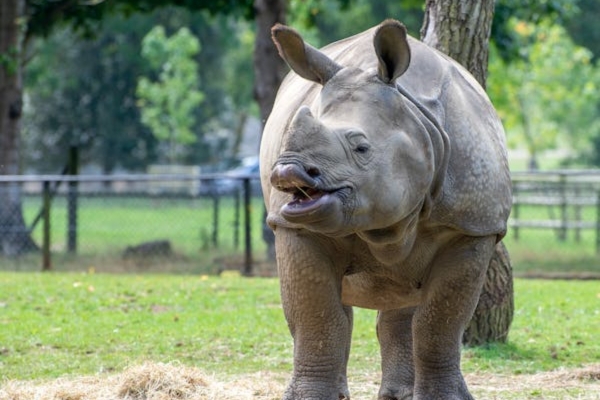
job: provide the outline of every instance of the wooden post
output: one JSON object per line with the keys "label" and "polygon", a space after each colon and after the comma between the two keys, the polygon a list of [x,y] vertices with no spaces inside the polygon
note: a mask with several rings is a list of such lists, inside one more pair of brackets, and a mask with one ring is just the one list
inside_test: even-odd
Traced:
{"label": "wooden post", "polygon": [[[78,181],[69,181],[68,185],[67,200],[67,214],[68,212],[67,221],[68,226],[67,229],[67,251],[70,253],[75,253],[77,249],[77,220],[78,198]],[[68,176],[77,176],[79,168],[78,146],[71,146],[69,150],[68,171]]]}
{"label": "wooden post", "polygon": [[43,242],[42,249],[43,253],[42,266],[42,271],[49,271],[52,269],[51,260],[51,254],[50,249],[51,245],[50,230],[51,226],[50,221],[51,195],[50,190],[50,181],[43,181],[43,217]]}
{"label": "wooden post", "polygon": [[567,212],[567,204],[566,181],[566,174],[560,174],[560,188],[561,202],[560,206],[561,218],[559,233],[559,240],[565,242],[567,235],[567,225],[568,221]]}
{"label": "wooden post", "polygon": [[244,268],[242,272],[242,276],[252,276],[252,251],[251,228],[252,205],[251,204],[251,195],[250,178],[247,177],[243,179],[244,198],[245,228],[245,257]]}
{"label": "wooden post", "polygon": [[600,254],[600,192],[599,190],[597,194],[596,207],[596,254]]}
{"label": "wooden post", "polygon": [[219,210],[220,204],[219,199],[219,195],[216,191],[212,193],[213,203],[213,220],[212,239],[212,243],[214,248],[218,248],[218,236],[219,214]]}
{"label": "wooden post", "polygon": [[575,232],[575,241],[580,244],[581,240],[581,222],[582,218],[581,211],[582,207],[579,202],[580,192],[578,187],[575,187],[574,192],[574,199],[573,197],[574,205],[574,210],[575,228],[574,226]]}
{"label": "wooden post", "polygon": [[234,249],[237,250],[239,249],[239,236],[240,228],[239,230],[240,220],[240,192],[239,188],[236,188],[233,195],[234,199],[234,222],[233,226],[234,230],[233,234],[234,234],[233,240],[234,244]]}
{"label": "wooden post", "polygon": [[[514,233],[514,237],[515,241],[519,241],[519,202],[517,202],[519,201],[513,202],[512,215],[513,213],[513,219],[515,223],[514,227],[512,228]],[[518,185],[513,185],[513,197],[518,200]]]}

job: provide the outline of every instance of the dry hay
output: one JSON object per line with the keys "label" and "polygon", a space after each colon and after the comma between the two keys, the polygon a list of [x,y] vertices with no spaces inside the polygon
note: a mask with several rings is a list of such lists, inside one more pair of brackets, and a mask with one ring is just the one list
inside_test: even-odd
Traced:
{"label": "dry hay", "polygon": [[[263,372],[245,375],[229,379],[220,379],[199,369],[176,364],[147,363],[140,366],[132,367],[117,375],[99,375],[94,377],[64,378],[42,383],[35,383],[24,381],[6,381],[0,389],[0,400],[252,400],[280,400],[288,374],[276,374]],[[471,373],[466,375],[466,379],[472,391],[478,399],[600,399],[600,364],[596,364],[578,369],[568,369],[530,375],[498,375],[487,373]],[[351,389],[354,399],[374,399],[377,392],[379,375],[374,374],[354,377]]]}
{"label": "dry hay", "polygon": [[140,366],[132,367],[117,375],[99,375],[94,377],[62,378],[50,382],[36,383],[25,381],[7,381],[0,390],[0,400],[196,400],[255,399],[266,400],[277,399],[283,391],[283,384],[264,372],[229,381],[220,381],[199,369],[175,364],[147,363]]}

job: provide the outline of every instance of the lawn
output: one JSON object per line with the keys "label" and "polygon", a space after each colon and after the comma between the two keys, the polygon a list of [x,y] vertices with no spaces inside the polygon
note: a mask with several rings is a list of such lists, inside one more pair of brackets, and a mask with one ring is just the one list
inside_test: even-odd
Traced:
{"label": "lawn", "polygon": [[[291,368],[292,344],[280,307],[277,280],[273,278],[243,278],[229,272],[220,276],[154,275],[126,275],[83,273],[14,273],[0,272],[0,368],[3,382],[10,380],[42,382],[61,377],[73,378],[84,375],[102,376],[146,363],[176,363],[184,368],[197,366],[212,376],[229,379],[262,371],[285,377]],[[596,281],[545,281],[516,279],[515,284],[515,316],[508,343],[464,350],[463,369],[468,376],[511,376],[517,382],[534,374],[600,365],[600,287]],[[379,357],[374,324],[374,311],[357,309],[349,375],[360,382],[372,384],[378,379]],[[549,393],[539,382],[540,387],[525,387],[526,393]],[[568,396],[585,395],[586,387],[582,382],[582,387],[573,389]]]}

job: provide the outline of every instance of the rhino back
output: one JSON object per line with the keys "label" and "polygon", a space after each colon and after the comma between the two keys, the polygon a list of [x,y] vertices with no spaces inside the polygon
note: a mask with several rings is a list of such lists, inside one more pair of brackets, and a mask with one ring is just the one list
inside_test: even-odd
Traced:
{"label": "rhino back", "polygon": [[[504,235],[512,201],[510,179],[502,125],[485,92],[472,76],[460,65],[445,55],[410,37],[411,61],[408,71],[395,82],[415,99],[428,112],[420,118],[435,119],[435,124],[445,131],[450,143],[450,156],[440,198],[433,208],[431,218],[434,223],[450,226],[472,235]],[[261,156],[264,167],[273,165],[282,148],[287,128],[297,108],[304,104],[314,109],[321,86],[303,79],[291,72],[281,85],[272,113],[265,127],[261,149]],[[356,35],[328,45],[321,50],[340,65],[357,67],[364,70],[377,67],[377,60],[372,41],[374,28]],[[268,170],[263,170],[263,191],[269,204]]]}

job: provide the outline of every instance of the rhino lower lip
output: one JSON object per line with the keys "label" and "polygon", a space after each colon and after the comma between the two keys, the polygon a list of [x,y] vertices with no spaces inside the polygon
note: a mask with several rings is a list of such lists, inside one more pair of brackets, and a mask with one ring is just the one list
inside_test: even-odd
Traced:
{"label": "rhino lower lip", "polygon": [[292,201],[283,206],[282,210],[282,215],[287,219],[301,219],[306,217],[315,216],[316,213],[326,212],[331,205],[342,200],[338,194],[344,192],[344,188],[328,191],[305,187],[298,187],[293,193]]}

